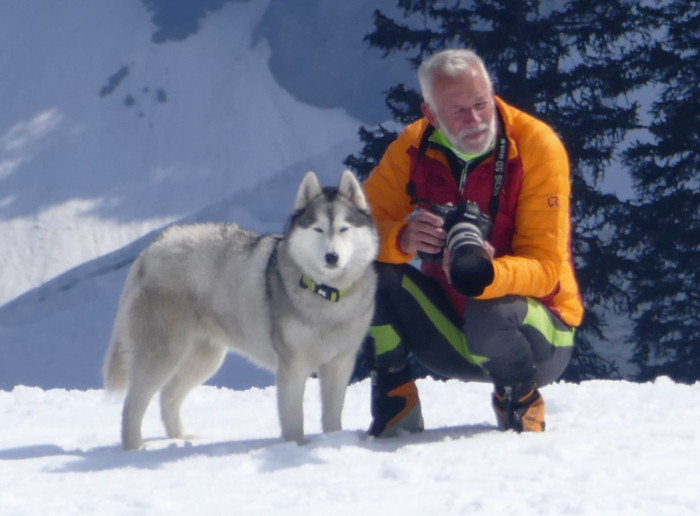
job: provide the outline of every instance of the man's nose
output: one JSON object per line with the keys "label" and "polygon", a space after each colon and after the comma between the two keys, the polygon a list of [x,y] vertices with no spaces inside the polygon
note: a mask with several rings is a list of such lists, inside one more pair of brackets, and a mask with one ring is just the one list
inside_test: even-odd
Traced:
{"label": "man's nose", "polygon": [[482,123],[482,116],[479,110],[474,108],[464,110],[464,121],[470,123]]}

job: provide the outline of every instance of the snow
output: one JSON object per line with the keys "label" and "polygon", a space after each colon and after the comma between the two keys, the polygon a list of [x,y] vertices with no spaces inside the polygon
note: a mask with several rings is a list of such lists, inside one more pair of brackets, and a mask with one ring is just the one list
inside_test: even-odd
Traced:
{"label": "snow", "polygon": [[[373,114],[356,89],[378,92],[380,69],[394,78],[399,72],[395,61],[378,64],[357,50],[371,23],[371,7],[394,5],[393,0],[344,2],[337,21],[329,3],[299,0],[291,17],[287,0],[232,1],[201,19],[200,30],[183,40],[153,43],[154,28],[141,0],[63,0],[60,5],[42,0],[3,3],[0,24],[0,420],[0,515],[158,514],[484,514],[683,515],[698,514],[700,385],[678,385],[665,378],[646,384],[606,381],[551,385],[542,389],[548,411],[546,433],[537,435],[497,432],[489,403],[490,385],[418,380],[427,431],[390,440],[369,439],[369,381],[350,385],[344,413],[344,432],[321,435],[318,381],[309,379],[304,413],[308,442],[300,446],[280,441],[272,375],[231,354],[217,375],[190,395],[184,406],[184,421],[195,438],[166,440],[154,403],[144,420],[145,450],[124,453],[119,442],[121,400],[108,398],[101,389],[100,367],[130,260],[165,226],[178,221],[234,221],[257,231],[279,231],[291,208],[293,194],[307,169],[317,169],[324,184],[336,184],[345,156],[358,150],[357,128]],[[328,49],[303,38],[306,20],[323,26]],[[318,70],[333,64],[333,82],[348,80],[314,106],[320,88],[335,89]],[[291,61],[313,50],[312,66],[299,66],[297,75]],[[623,342],[622,321],[609,331],[613,345]]]}
{"label": "snow", "polygon": [[[220,199],[253,188],[293,167],[298,177],[311,165],[334,178],[342,171],[342,159],[359,146],[357,133],[360,123],[341,109],[321,109],[299,102],[276,83],[267,64],[271,53],[265,39],[253,37],[270,0],[227,3],[216,15],[204,18],[199,33],[183,41],[154,44],[148,14],[140,0],[101,2],[73,0],[54,7],[41,0],[29,0],[4,6],[0,22],[0,89],[3,105],[0,114],[0,241],[14,244],[0,246],[0,303],[8,301],[79,264],[118,249],[154,229],[160,228]],[[124,68],[129,72],[110,89],[111,78]]]}
{"label": "snow", "polygon": [[489,385],[425,379],[418,382],[427,428],[424,433],[383,440],[368,438],[364,432],[369,423],[369,381],[349,387],[342,433],[320,434],[318,384],[310,379],[305,401],[308,442],[300,445],[280,441],[274,387],[242,391],[206,386],[194,390],[183,409],[186,425],[197,437],[186,440],[165,440],[155,405],[150,408],[144,423],[145,450],[123,452],[118,442],[120,402],[107,400],[101,391],[44,390],[33,387],[16,387],[10,392],[0,392],[0,511],[3,515],[144,514],[155,515],[226,514],[265,515],[356,514],[613,515],[696,515],[699,509],[700,439],[698,434],[700,385],[686,386],[662,378],[651,384],[604,381],[553,385],[542,389],[548,408],[547,431],[541,435],[496,431],[489,403]]}

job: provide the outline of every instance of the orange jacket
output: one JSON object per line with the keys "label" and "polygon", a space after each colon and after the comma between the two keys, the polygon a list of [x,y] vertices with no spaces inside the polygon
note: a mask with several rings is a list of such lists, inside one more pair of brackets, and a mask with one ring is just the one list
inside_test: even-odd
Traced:
{"label": "orange jacket", "polygon": [[[512,295],[532,297],[541,301],[570,326],[580,326],[584,311],[572,263],[570,209],[570,173],[567,153],[554,131],[544,123],[506,103],[497,97],[496,101],[509,142],[509,152],[504,183],[500,196],[500,209],[493,226],[491,242],[496,251],[494,260],[495,278],[479,298],[486,299]],[[408,126],[389,147],[378,165],[363,184],[380,232],[381,244],[379,260],[388,263],[406,263],[415,257],[403,253],[397,244],[414,206],[405,190],[413,169],[417,195],[441,204],[470,200],[478,204],[483,212],[487,213],[493,186],[493,157],[488,158],[471,171],[462,194],[443,150],[430,146],[422,156],[418,157],[419,142],[429,124],[425,117]],[[440,266],[423,262],[421,270],[441,283],[459,314],[463,312],[466,299],[451,287]]]}

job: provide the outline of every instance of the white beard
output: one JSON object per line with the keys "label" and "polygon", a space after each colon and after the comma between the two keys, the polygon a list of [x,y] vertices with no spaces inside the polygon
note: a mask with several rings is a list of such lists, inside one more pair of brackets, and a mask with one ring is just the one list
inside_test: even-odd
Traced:
{"label": "white beard", "polygon": [[[496,118],[495,114],[490,124],[480,124],[477,128],[462,131],[456,136],[448,130],[446,125],[438,118],[441,130],[445,136],[456,150],[462,153],[477,156],[485,153],[490,150],[493,146],[496,134]],[[468,135],[485,130],[488,132],[481,138],[479,142],[473,145],[464,144],[464,138]]]}

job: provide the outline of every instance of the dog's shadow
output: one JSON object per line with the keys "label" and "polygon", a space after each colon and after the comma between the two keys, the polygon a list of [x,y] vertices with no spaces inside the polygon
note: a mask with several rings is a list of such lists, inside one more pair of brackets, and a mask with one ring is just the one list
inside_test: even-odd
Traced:
{"label": "dog's shadow", "polygon": [[[57,473],[76,472],[95,472],[130,467],[144,469],[156,469],[165,463],[178,461],[191,456],[208,456],[213,457],[239,454],[243,455],[278,444],[286,444],[278,438],[268,438],[195,445],[188,441],[174,440],[165,447],[149,449],[147,443],[145,449],[134,451],[124,451],[120,444],[97,447],[85,450],[68,450],[55,445],[45,444],[0,450],[0,460],[26,460],[58,456],[73,457],[77,459],[50,470]],[[159,441],[161,439],[149,439],[145,443]]]}
{"label": "dog's shadow", "polygon": [[331,434],[311,434],[303,445],[283,441],[279,438],[267,438],[199,444],[195,444],[190,441],[174,440],[167,446],[149,449],[148,443],[162,441],[158,439],[147,440],[145,449],[125,452],[119,445],[97,447],[85,450],[67,450],[56,445],[46,444],[0,450],[0,460],[26,460],[62,456],[76,459],[49,470],[55,473],[95,472],[125,468],[156,469],[169,462],[176,462],[189,457],[220,457],[257,453],[256,459],[261,461],[260,471],[267,472],[313,463],[323,462],[314,451],[321,449],[356,446],[382,453],[394,452],[402,448],[450,440],[468,439],[482,433],[495,431],[495,427],[486,424],[429,429],[420,433],[402,435],[398,438],[378,439],[370,437],[362,430],[347,430]]}

